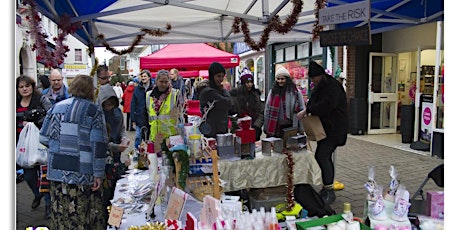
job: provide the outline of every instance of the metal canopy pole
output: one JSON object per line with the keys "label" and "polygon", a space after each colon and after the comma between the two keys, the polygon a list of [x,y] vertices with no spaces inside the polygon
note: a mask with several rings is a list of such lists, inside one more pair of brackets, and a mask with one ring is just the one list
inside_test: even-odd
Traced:
{"label": "metal canopy pole", "polygon": [[[439,81],[440,59],[440,48],[441,44],[442,26],[442,21],[438,21],[437,24],[436,45],[436,58],[434,82],[433,93],[433,107],[431,115],[431,139],[430,143],[431,143],[433,143],[433,139],[435,128],[436,130],[437,116],[438,95]],[[432,153],[432,144],[430,146],[430,153]]]}

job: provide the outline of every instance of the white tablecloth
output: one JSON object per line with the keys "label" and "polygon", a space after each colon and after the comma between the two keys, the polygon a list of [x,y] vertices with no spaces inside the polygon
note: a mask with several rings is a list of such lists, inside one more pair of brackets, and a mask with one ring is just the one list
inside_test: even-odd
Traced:
{"label": "white tablecloth", "polygon": [[[285,185],[287,181],[287,173],[288,167],[285,159],[286,155],[278,153],[272,153],[272,156],[265,156],[260,152],[256,152],[256,158],[251,160],[240,160],[236,161],[220,160],[218,164],[221,179],[227,182],[223,189],[224,192],[233,191],[237,191],[242,189],[275,187]],[[321,170],[314,157],[314,153],[305,149],[297,152],[293,152],[294,166],[294,184],[308,183],[314,185],[322,185]]]}

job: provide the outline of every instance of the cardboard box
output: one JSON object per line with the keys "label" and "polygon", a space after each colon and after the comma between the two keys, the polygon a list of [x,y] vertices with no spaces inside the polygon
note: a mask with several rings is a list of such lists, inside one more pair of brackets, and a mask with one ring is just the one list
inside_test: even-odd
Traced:
{"label": "cardboard box", "polygon": [[442,191],[427,191],[427,203],[426,208],[427,206],[427,211],[426,213],[431,217],[437,219],[444,219],[444,192]]}

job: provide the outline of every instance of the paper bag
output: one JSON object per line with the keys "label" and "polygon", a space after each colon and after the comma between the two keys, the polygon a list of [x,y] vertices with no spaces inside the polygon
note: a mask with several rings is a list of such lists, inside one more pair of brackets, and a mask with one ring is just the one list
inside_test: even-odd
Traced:
{"label": "paper bag", "polygon": [[308,140],[315,141],[319,141],[325,138],[326,138],[326,134],[321,122],[318,116],[306,116],[302,118],[302,124],[306,133]]}

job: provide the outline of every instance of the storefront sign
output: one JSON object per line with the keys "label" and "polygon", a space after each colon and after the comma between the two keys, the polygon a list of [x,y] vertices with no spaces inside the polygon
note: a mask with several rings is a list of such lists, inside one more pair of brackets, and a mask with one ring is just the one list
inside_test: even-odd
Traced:
{"label": "storefront sign", "polygon": [[89,74],[88,68],[86,65],[76,64],[64,64],[64,68],[62,70],[62,74],[65,76],[75,76],[79,74],[85,74],[85,75]]}
{"label": "storefront sign", "polygon": [[370,16],[370,5],[369,1],[362,1],[360,2],[344,4],[339,6],[325,8],[319,10],[319,18],[318,16],[320,26],[325,25],[337,24],[350,22],[357,21],[365,21],[369,20]]}
{"label": "storefront sign", "polygon": [[339,46],[348,45],[352,46],[365,45],[372,45],[369,25],[359,27],[340,29],[335,30],[323,31],[319,33],[320,41],[320,47],[333,46]]}
{"label": "storefront sign", "polygon": [[425,141],[427,142],[431,142],[432,129],[431,125],[432,121],[433,105],[433,98],[425,95],[422,96],[421,111],[421,122],[420,139]]}

